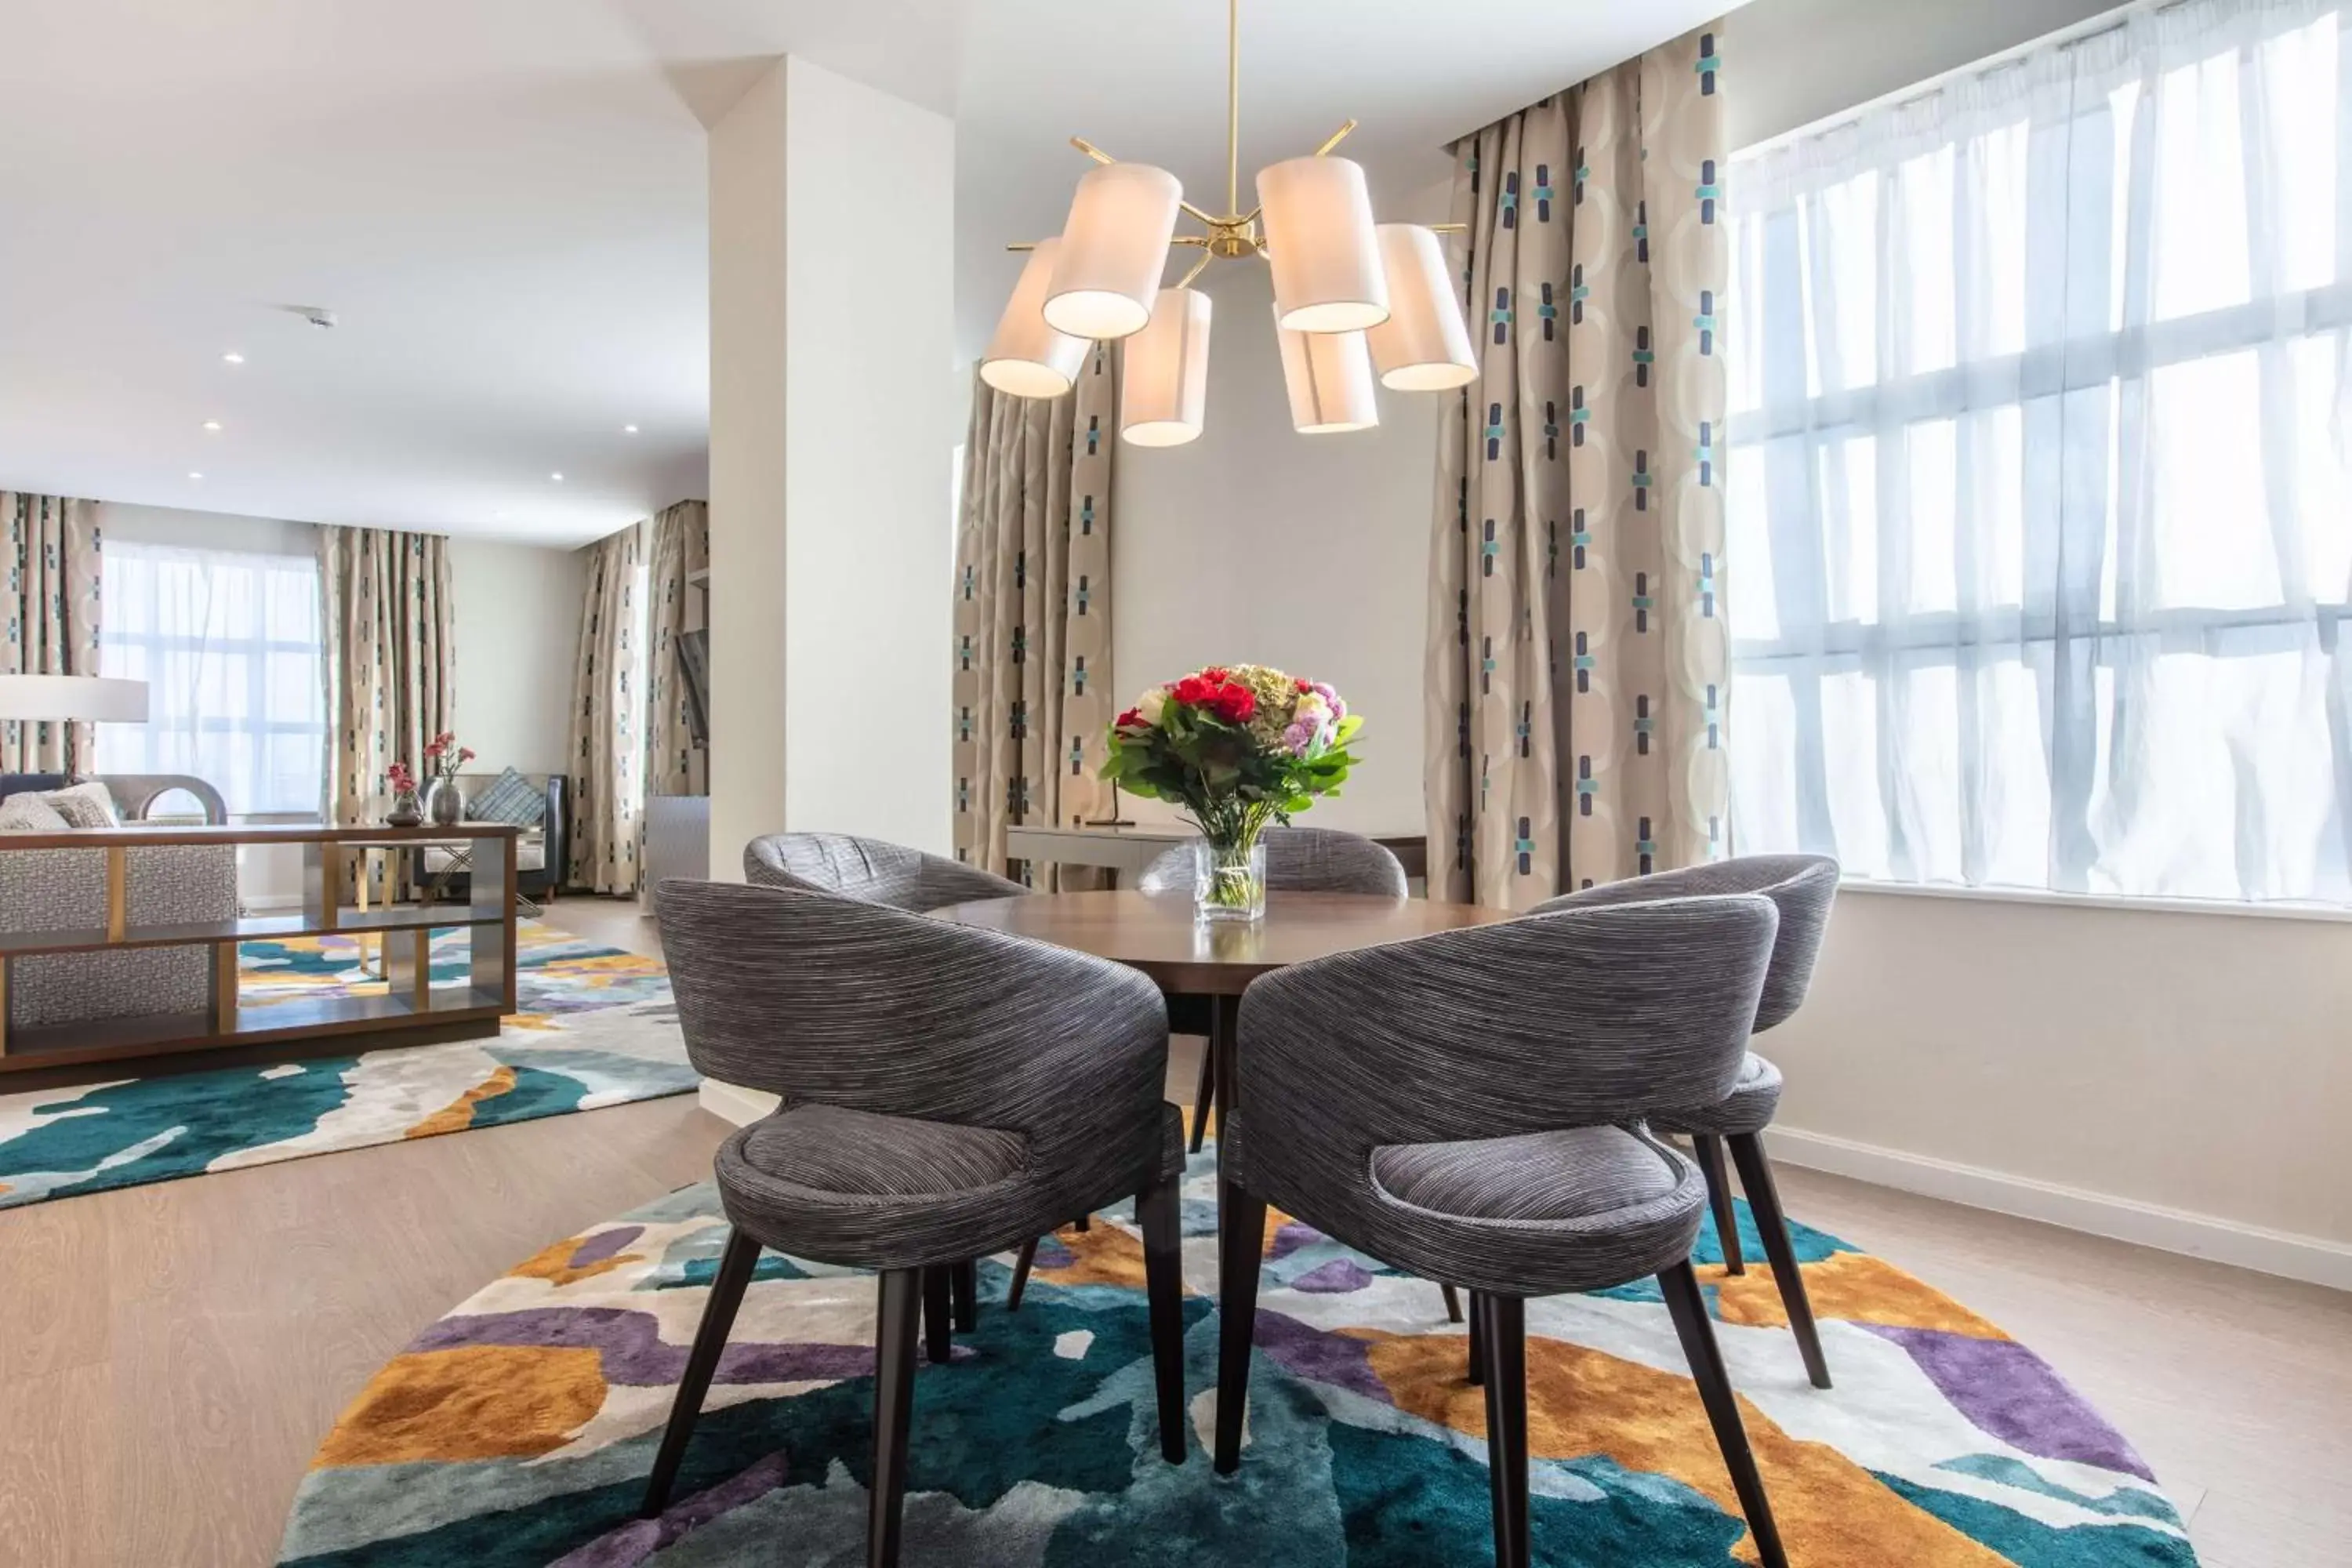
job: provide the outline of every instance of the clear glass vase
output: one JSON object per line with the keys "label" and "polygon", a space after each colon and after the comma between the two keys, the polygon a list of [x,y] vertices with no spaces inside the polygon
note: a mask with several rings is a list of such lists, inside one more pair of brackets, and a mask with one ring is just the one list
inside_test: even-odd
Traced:
{"label": "clear glass vase", "polygon": [[1194,889],[1196,915],[1201,921],[1254,922],[1263,920],[1265,905],[1265,861],[1264,842],[1254,836],[1244,844],[1202,837],[1194,844],[1195,866]]}

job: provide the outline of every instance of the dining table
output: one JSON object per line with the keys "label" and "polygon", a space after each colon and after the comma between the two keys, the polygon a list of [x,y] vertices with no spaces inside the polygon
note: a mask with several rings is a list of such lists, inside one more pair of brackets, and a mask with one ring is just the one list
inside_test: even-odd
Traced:
{"label": "dining table", "polygon": [[1348,952],[1511,920],[1516,911],[1411,897],[1270,890],[1263,918],[1255,921],[1201,919],[1190,889],[1154,893],[1127,890],[1055,893],[977,900],[935,910],[933,918],[1022,936],[1114,961],[1147,975],[1169,996],[1202,996],[1209,1002],[1219,1122],[1238,1108],[1239,1004],[1252,981],[1291,965]]}

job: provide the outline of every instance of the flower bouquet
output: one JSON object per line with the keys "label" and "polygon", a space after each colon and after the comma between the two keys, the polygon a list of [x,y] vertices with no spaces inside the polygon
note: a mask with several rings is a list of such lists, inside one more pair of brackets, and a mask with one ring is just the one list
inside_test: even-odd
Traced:
{"label": "flower bouquet", "polygon": [[1196,907],[1205,919],[1258,920],[1265,908],[1263,828],[1310,807],[1317,796],[1337,795],[1356,760],[1348,744],[1362,723],[1331,687],[1258,665],[1211,666],[1171,683],[1150,688],[1111,725],[1102,776],[1134,794],[1180,805],[1202,834],[1195,886]]}
{"label": "flower bouquet", "polygon": [[422,821],[415,775],[405,763],[395,761],[387,767],[386,779],[394,797],[393,806],[386,817],[387,825],[394,826],[415,826]]}

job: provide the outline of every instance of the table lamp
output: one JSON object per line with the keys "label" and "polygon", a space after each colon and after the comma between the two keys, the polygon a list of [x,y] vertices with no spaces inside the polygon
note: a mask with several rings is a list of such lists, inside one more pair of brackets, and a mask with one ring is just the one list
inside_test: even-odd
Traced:
{"label": "table lamp", "polygon": [[83,721],[142,723],[149,718],[148,684],[142,680],[87,676],[33,674],[0,674],[0,721]]}

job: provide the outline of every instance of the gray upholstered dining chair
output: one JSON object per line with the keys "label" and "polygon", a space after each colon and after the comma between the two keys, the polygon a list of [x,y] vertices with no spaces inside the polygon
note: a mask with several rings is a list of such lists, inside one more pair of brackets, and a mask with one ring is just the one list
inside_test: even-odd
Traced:
{"label": "gray upholstered dining chair", "polygon": [[[1273,826],[1264,832],[1268,890],[1332,893],[1404,898],[1410,889],[1406,874],[1397,856],[1371,838],[1339,830]],[[1207,998],[1183,997],[1171,1001],[1171,1028],[1178,1033],[1209,1037],[1198,1073],[1190,1149],[1201,1150],[1214,1103],[1216,1043]],[[1144,869],[1138,880],[1138,889],[1148,893],[1192,891],[1198,878],[1194,845],[1186,842],[1163,852]]]}
{"label": "gray upholstered dining chair", "polygon": [[[1745,1272],[1740,1237],[1724,1157],[1727,1144],[1748,1200],[1811,1382],[1821,1389],[1832,1387],[1831,1376],[1777,1188],[1759,1135],[1774,1118],[1782,1087],[1781,1073],[1770,1061],[1750,1050],[1730,1092],[1706,1103],[1663,1111],[1650,1118],[1653,1129],[1689,1138],[1706,1181],[1725,1266],[1732,1275]],[[1794,1014],[1807,992],[1836,893],[1840,868],[1833,858],[1808,854],[1744,857],[1600,885],[1537,905],[1535,913],[1697,896],[1756,894],[1770,899],[1779,911],[1778,931],[1753,1028],[1761,1034]]]}
{"label": "gray upholstered dining chair", "polygon": [[757,886],[832,894],[919,913],[958,903],[1029,894],[1029,887],[962,862],[879,839],[829,833],[785,833],[755,838],[744,848],[743,863],[747,881]]}
{"label": "gray upholstered dining chair", "polygon": [[1666,1108],[1719,1101],[1737,1083],[1779,920],[1769,899],[1735,895],[1570,910],[1334,955],[1269,974],[1250,985],[1240,1012],[1239,1102],[1223,1129],[1227,1184],[1220,1249],[1220,1369],[1214,1460],[1221,1474],[1238,1466],[1267,1204],[1393,1268],[1468,1286],[1482,1335],[1496,1559],[1503,1568],[1529,1563],[1525,1336],[1527,1299],[1621,1286],[1655,1275],[1765,1568],[1784,1568],[1785,1558],[1689,1257],[1707,1198],[1696,1166],[1640,1125]]}
{"label": "gray upholstered dining chair", "polygon": [[[761,1248],[880,1273],[868,1563],[897,1563],[921,1298],[954,1267],[1031,1238],[1067,1216],[1134,1195],[1143,1234],[1161,1452],[1173,1464],[1185,1456],[1178,1178],[1183,1167],[1181,1116],[1163,1100],[1168,1034],[1163,1003],[1150,982],[1118,963],[1037,942],[826,895],[671,879],[659,888],[657,917],[688,1057],[698,1071],[782,1096],[778,1110],[732,1135],[715,1156],[715,1184],[731,1227],[647,1487],[645,1515],[665,1510],[695,1423]],[[933,1307],[929,1359],[946,1361],[945,1323]]]}

